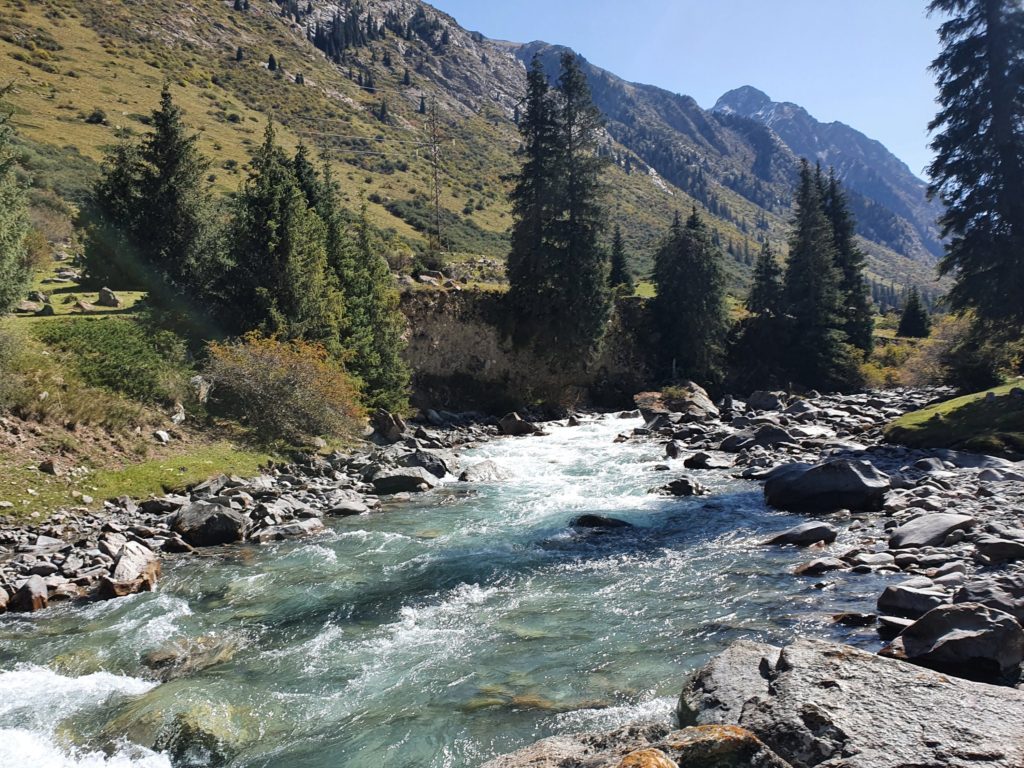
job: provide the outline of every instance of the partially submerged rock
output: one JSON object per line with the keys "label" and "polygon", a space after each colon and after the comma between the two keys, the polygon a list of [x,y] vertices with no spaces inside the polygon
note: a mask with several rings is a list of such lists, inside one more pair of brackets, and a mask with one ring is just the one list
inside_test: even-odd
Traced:
{"label": "partially submerged rock", "polygon": [[521,436],[537,434],[541,431],[536,425],[521,418],[518,413],[512,412],[501,418],[499,422],[499,427],[502,434],[508,436]]}
{"label": "partially submerged rock", "polygon": [[485,460],[469,467],[463,471],[459,477],[459,482],[472,482],[483,483],[504,481],[511,479],[511,473],[492,460]]}
{"label": "partially submerged rock", "polygon": [[175,514],[170,528],[182,536],[189,544],[199,547],[213,546],[232,543],[243,540],[250,522],[249,518],[240,512],[220,505],[203,501],[197,501],[181,509]]}
{"label": "partially submerged rock", "polygon": [[822,522],[807,522],[789,529],[765,541],[765,545],[785,545],[790,544],[803,547],[811,545],[820,541],[829,544],[836,540],[838,533],[834,527]]}
{"label": "partially submerged rock", "polygon": [[436,486],[439,479],[426,470],[420,467],[409,467],[407,468],[383,469],[375,473],[371,481],[377,492],[383,494],[391,494],[407,492],[420,492],[428,490]]}
{"label": "partially submerged rock", "polygon": [[1024,691],[957,679],[850,647],[803,638],[782,649],[751,643],[736,643],[700,671],[684,689],[678,707],[680,724],[731,724],[746,728],[795,768],[906,768],[910,766],[973,768],[1020,768],[1024,763],[1024,741],[1020,737],[1020,723],[1024,715]]}

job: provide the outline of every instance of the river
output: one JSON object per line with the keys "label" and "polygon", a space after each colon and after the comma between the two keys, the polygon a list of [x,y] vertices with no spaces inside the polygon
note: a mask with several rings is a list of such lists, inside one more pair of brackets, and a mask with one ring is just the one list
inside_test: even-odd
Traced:
{"label": "river", "polygon": [[[613,437],[641,423],[604,416],[576,428],[552,427],[549,436],[498,440],[462,453],[463,465],[490,458],[515,474],[512,481],[472,486],[451,482],[410,502],[387,504],[380,513],[329,522],[329,532],[311,539],[261,546],[240,546],[167,562],[158,591],[102,603],[57,606],[36,614],[0,616],[0,766],[103,768],[226,765],[252,768],[468,767],[551,734],[613,726],[637,719],[669,719],[686,674],[737,638],[784,641],[803,633],[872,646],[873,637],[833,626],[828,616],[839,610],[872,610],[883,577],[830,575],[828,588],[790,574],[806,553],[758,545],[767,535],[803,521],[765,508],[759,486],[714,470],[690,472],[713,491],[703,498],[669,499],[646,493],[677,474],[653,469],[665,461],[656,442],[613,443]],[[225,662],[159,685],[139,660],[149,652],[193,641],[223,648]],[[632,522],[636,528],[579,534],[569,527],[570,519],[588,511]],[[217,744],[197,736],[194,724],[221,738]]]}

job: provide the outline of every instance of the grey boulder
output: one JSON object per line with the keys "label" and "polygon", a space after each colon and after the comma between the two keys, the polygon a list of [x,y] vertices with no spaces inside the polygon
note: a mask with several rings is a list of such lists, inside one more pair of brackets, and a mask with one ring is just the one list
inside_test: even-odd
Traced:
{"label": "grey boulder", "polygon": [[421,467],[407,467],[409,468],[383,469],[374,474],[371,482],[378,493],[385,494],[392,494],[406,492],[422,492],[437,486],[438,478]]}
{"label": "grey boulder", "polygon": [[1013,615],[975,602],[941,606],[927,613],[906,629],[888,646],[881,651],[882,655],[907,661],[960,677],[987,682],[996,682],[1009,678],[1014,681],[1019,675],[1021,663],[1024,659],[1024,631]]}
{"label": "grey boulder", "polygon": [[509,436],[522,436],[535,434],[540,431],[538,427],[532,423],[521,418],[518,413],[512,412],[501,418],[499,422],[499,426],[501,434]]}
{"label": "grey boulder", "polygon": [[683,692],[677,709],[681,726],[695,722],[745,727],[795,768],[907,768],[911,766],[934,768],[1020,768],[1024,763],[1024,741],[1020,737],[1020,723],[1024,717],[1024,691],[962,680],[847,646],[802,638],[778,652],[769,645],[735,644],[698,673]]}
{"label": "grey boulder", "polygon": [[888,541],[891,549],[916,548],[941,545],[949,534],[956,530],[968,530],[976,525],[977,521],[970,516],[950,513],[935,513],[922,515],[906,523],[895,530]]}
{"label": "grey boulder", "polygon": [[183,508],[173,515],[170,528],[193,546],[202,547],[227,544],[243,540],[250,522],[247,516],[235,510],[213,503],[198,501]]}
{"label": "grey boulder", "polygon": [[765,545],[785,545],[790,544],[798,546],[808,546],[823,540],[827,544],[835,541],[838,534],[837,530],[828,524],[817,522],[807,522],[789,529],[765,541]]}
{"label": "grey boulder", "polygon": [[978,603],[1008,613],[1024,624],[1024,574],[1007,574],[984,579],[980,578],[968,582],[961,587],[954,596],[954,603]]}
{"label": "grey boulder", "polygon": [[874,467],[870,462],[836,459],[815,465],[796,463],[780,466],[767,475],[764,491],[766,502],[772,507],[797,512],[827,512],[845,508],[857,510],[881,510],[886,492],[890,489],[890,478]]}
{"label": "grey boulder", "polygon": [[879,612],[914,618],[919,617],[949,601],[948,596],[938,590],[914,587],[899,584],[887,586],[876,602]]}

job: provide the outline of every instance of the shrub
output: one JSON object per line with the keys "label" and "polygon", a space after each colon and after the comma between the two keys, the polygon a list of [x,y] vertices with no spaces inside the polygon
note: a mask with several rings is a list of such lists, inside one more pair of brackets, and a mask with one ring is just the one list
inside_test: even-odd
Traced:
{"label": "shrub", "polygon": [[107,317],[103,318],[64,318],[40,324],[38,330],[39,338],[47,344],[70,354],[70,362],[85,384],[110,390],[141,402],[154,403],[180,401],[186,398],[188,371],[185,359],[185,348],[179,337],[168,331],[152,331],[133,319]]}
{"label": "shrub", "polygon": [[353,434],[363,414],[359,405],[358,390],[352,377],[330,357],[322,346],[302,341],[283,341],[248,333],[242,340],[227,343],[211,342],[206,370],[213,383],[213,401],[225,414],[235,418],[252,429],[259,438],[270,441],[281,440],[297,443],[308,437],[321,435],[338,437]]}

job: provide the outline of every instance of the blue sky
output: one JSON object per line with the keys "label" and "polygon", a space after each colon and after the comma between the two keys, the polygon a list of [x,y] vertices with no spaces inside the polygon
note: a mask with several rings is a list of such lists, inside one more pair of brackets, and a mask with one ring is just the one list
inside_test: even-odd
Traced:
{"label": "blue sky", "polygon": [[434,6],[454,16],[462,26],[494,38],[526,42],[538,39],[570,46],[595,64],[629,80],[652,84],[694,97],[703,107],[710,107],[722,93],[741,85],[754,85],[777,101],[790,101],[802,105],[821,121],[841,120],[883,143],[922,177],[929,158],[927,124],[935,113],[935,87],[927,67],[938,51],[936,31],[939,21],[926,17],[924,0],[430,0]]}

